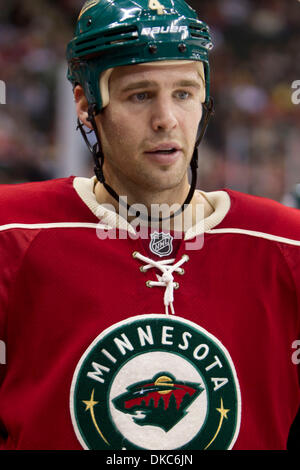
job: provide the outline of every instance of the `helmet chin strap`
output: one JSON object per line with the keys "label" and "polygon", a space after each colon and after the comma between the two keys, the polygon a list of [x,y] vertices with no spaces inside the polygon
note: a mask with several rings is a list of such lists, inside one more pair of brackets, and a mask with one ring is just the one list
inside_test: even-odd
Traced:
{"label": "helmet chin strap", "polygon": [[[88,109],[88,120],[92,125],[97,141],[93,146],[88,139],[86,131],[84,129],[82,124],[79,119],[77,129],[79,129],[87,146],[93,157],[95,165],[94,170],[96,176],[99,182],[104,186],[106,190],[117,202],[125,207],[129,213],[131,206],[124,202],[121,197],[117,194],[113,188],[106,183],[103,171],[104,155],[102,149],[101,142],[95,118],[96,114],[96,105],[90,105]],[[214,111],[214,103],[212,98],[210,96],[208,103],[203,105],[204,110],[204,114],[202,119],[203,123],[200,130],[199,134],[197,138],[193,155],[190,163],[192,176],[190,188],[189,192],[184,202],[178,211],[165,218],[154,218],[149,215],[145,216],[141,212],[138,216],[143,220],[150,222],[161,222],[172,219],[184,211],[186,206],[191,202],[196,188],[197,181],[198,159],[198,148],[205,134],[210,118]]]}

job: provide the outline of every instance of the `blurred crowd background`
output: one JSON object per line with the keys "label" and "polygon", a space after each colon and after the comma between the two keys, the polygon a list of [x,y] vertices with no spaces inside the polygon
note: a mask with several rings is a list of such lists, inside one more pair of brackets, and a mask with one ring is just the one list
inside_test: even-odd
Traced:
{"label": "blurred crowd background", "polygon": [[[190,4],[210,26],[215,46],[211,56],[212,81],[211,92],[215,100],[216,112],[211,122],[200,152],[199,187],[207,192],[228,187],[248,193],[271,198],[287,205],[300,206],[300,106],[292,103],[292,83],[300,78],[300,1],[293,0],[189,0]],[[66,79],[65,48],[73,33],[75,23],[83,0],[11,0],[7,2],[0,0],[0,79],[6,83],[6,104],[0,104],[0,183],[15,183],[40,180],[77,174],[78,166],[72,166],[72,150],[78,153],[78,146],[70,143],[69,126],[76,127],[69,115],[75,114],[71,100],[65,100],[65,86],[71,88]],[[83,146],[79,148],[81,155],[81,176],[92,176],[93,170],[90,156]],[[62,165],[65,152],[69,152],[68,165]]]}

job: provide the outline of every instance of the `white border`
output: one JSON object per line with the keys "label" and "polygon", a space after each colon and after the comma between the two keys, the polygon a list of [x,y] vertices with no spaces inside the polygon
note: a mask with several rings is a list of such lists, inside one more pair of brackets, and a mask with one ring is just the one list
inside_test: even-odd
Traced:
{"label": "white border", "polygon": [[[144,319],[166,319],[166,314],[145,314],[143,315],[138,315],[134,317],[130,317],[112,325],[100,333],[93,341],[83,354],[80,359],[76,367],[74,372],[70,390],[70,399],[69,401],[70,411],[73,427],[77,438],[84,450],[90,450],[83,439],[77,425],[77,423],[74,412],[74,392],[78,375],[83,363],[90,352],[99,341],[108,334],[115,329],[133,322]],[[237,394],[237,416],[236,429],[230,445],[227,450],[231,450],[235,443],[239,434],[241,421],[241,411],[242,407],[240,386],[235,368],[229,353],[220,340],[203,328],[195,323],[182,317],[174,316],[176,317],[167,317],[168,319],[172,318],[172,321],[176,321],[183,322],[191,327],[198,330],[209,338],[219,346],[219,347],[224,353],[228,362],[231,367],[236,386]]]}
{"label": "white border", "polygon": [[92,223],[70,222],[63,222],[61,223],[42,223],[30,224],[16,223],[8,224],[0,226],[0,232],[13,229],[26,229],[30,230],[41,229],[45,229],[66,228],[91,228],[95,229],[99,228],[103,228],[107,229],[107,225],[102,225],[99,223]]}
{"label": "white border", "polygon": [[289,244],[291,245],[300,246],[300,240],[290,239],[285,237],[277,236],[272,234],[244,229],[236,228],[223,228],[221,229],[215,229],[207,230],[206,233],[209,234],[238,234],[251,236],[265,239],[276,242]]}
{"label": "white border", "polygon": [[[0,232],[15,229],[25,229],[32,230],[45,229],[74,228],[108,229],[112,229],[107,225],[99,223],[101,222],[95,223],[67,222],[62,222],[60,223],[42,223],[30,224],[16,223],[8,224],[0,226]],[[221,234],[236,234],[255,237],[260,238],[279,243],[283,243],[295,246],[300,246],[300,240],[292,239],[271,234],[263,232],[249,230],[245,229],[235,228],[223,228],[219,229],[208,229],[203,232],[206,234],[216,235]],[[187,235],[184,239],[184,241],[188,241]],[[198,234],[193,233],[193,238]]]}

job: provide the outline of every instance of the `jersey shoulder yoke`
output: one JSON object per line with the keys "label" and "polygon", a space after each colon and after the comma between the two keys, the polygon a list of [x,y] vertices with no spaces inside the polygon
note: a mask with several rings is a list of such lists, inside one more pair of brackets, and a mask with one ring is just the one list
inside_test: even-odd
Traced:
{"label": "jersey shoulder yoke", "polygon": [[66,178],[62,178],[38,182],[32,182],[17,184],[10,184],[0,185],[0,226],[15,224],[31,224],[63,222],[94,222],[96,219],[79,197],[73,187],[74,176]]}
{"label": "jersey shoulder yoke", "polygon": [[272,235],[279,237],[300,241],[300,210],[288,207],[276,201],[263,197],[246,194],[231,190],[226,190],[230,197],[231,201],[231,209],[223,221],[217,228],[226,228],[237,229]]}

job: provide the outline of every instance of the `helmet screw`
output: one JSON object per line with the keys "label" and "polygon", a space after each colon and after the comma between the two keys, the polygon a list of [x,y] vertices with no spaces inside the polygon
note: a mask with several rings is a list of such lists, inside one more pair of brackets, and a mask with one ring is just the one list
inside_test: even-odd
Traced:
{"label": "helmet screw", "polygon": [[92,24],[92,20],[90,17],[87,22],[87,26],[90,26]]}
{"label": "helmet screw", "polygon": [[158,48],[157,47],[156,45],[152,44],[149,46],[149,51],[151,54],[155,54],[156,53]]}
{"label": "helmet screw", "polygon": [[186,44],[182,43],[178,45],[178,47],[179,51],[183,53],[186,52],[187,48]]}

